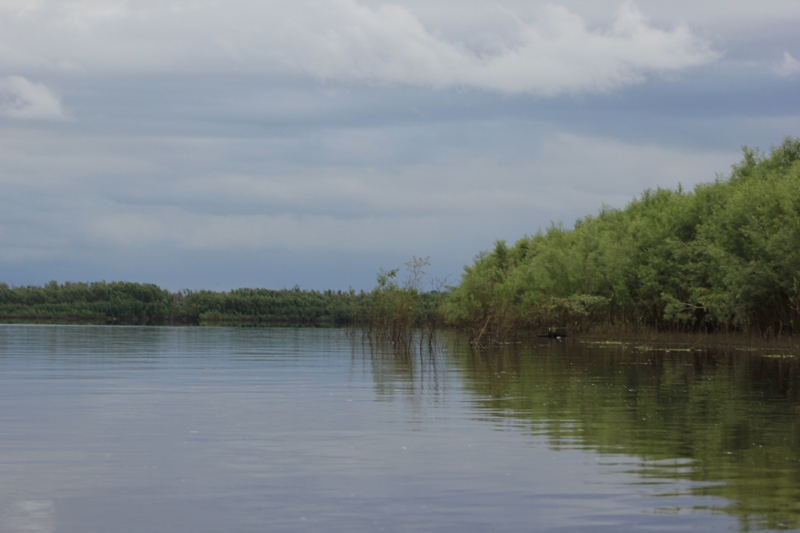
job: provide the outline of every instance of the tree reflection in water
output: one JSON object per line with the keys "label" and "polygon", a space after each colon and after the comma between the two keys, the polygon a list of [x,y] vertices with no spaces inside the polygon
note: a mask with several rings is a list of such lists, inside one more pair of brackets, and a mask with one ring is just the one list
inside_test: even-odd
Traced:
{"label": "tree reflection in water", "polygon": [[449,383],[461,383],[474,416],[498,426],[543,437],[551,449],[581,448],[600,453],[610,464],[636,474],[637,483],[657,485],[662,482],[673,497],[676,485],[685,487],[685,495],[723,498],[728,504],[714,509],[696,507],[698,500],[688,499],[689,509],[663,508],[664,513],[692,510],[728,513],[738,519],[742,531],[800,528],[800,360],[793,354],[721,347],[701,349],[643,346],[630,343],[533,342],[473,350],[463,338],[441,333],[431,345],[415,343],[402,347],[376,343],[368,345],[369,362],[378,398],[393,399],[400,395],[414,413],[422,411],[427,404],[444,400],[444,372],[458,372],[462,378]]}
{"label": "tree reflection in water", "polygon": [[636,469],[640,477],[696,481],[689,490],[693,495],[724,497],[730,504],[721,510],[736,516],[743,530],[800,528],[800,365],[797,358],[788,354],[742,353],[729,348],[716,350],[657,349],[647,346],[568,343],[504,347],[480,352],[460,350],[460,364],[468,377],[464,384],[475,393],[476,404],[500,417],[513,417],[524,420],[532,430],[545,433],[553,447],[572,446],[592,449],[604,454],[624,454],[644,460]]}

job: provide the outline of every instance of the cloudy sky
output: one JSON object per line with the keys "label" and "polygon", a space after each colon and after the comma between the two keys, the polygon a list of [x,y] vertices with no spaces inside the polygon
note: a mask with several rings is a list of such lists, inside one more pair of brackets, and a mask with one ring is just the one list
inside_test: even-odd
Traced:
{"label": "cloudy sky", "polygon": [[742,145],[767,149],[800,132],[800,3],[796,0],[725,1],[505,0],[0,0],[0,281],[15,285],[70,281],[124,280],[155,283],[173,290],[249,287],[325,289],[372,288],[377,269],[400,267],[413,256],[430,256],[430,274],[456,283],[464,265],[499,238],[512,242],[556,220],[570,227],[579,216],[597,213],[603,204],[621,208],[648,187],[686,187],[712,180],[740,160]]}

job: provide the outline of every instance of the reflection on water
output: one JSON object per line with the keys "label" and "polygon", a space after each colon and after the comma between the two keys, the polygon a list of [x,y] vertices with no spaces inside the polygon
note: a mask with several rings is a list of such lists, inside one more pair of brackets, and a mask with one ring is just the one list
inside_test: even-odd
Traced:
{"label": "reflection on water", "polygon": [[[378,399],[402,392],[403,400],[415,414],[424,404],[440,399],[443,372],[459,370],[459,381],[470,394],[469,403],[476,419],[492,423],[495,427],[543,437],[551,450],[580,449],[598,452],[607,473],[633,474],[628,484],[653,487],[653,494],[670,497],[687,496],[684,507],[658,507],[657,512],[669,515],[691,510],[727,513],[736,518],[742,531],[800,528],[800,362],[795,355],[769,353],[765,350],[665,348],[627,346],[620,343],[560,343],[548,341],[475,350],[453,335],[440,338],[436,349],[397,350],[384,344],[367,346]],[[716,497],[713,504],[701,497]]]}
{"label": "reflection on water", "polygon": [[4,531],[22,533],[50,533],[54,531],[54,525],[53,514],[54,508],[52,500],[23,500],[13,502],[5,509],[0,506],[0,531]]}
{"label": "reflection on water", "polygon": [[[608,456],[620,454],[637,459],[622,468],[637,475],[634,484],[656,483],[660,480],[685,480],[700,483],[687,487],[687,495],[725,497],[723,507],[711,506],[738,518],[740,530],[800,528],[800,363],[792,355],[734,351],[654,350],[639,351],[632,347],[574,343],[508,347],[483,352],[459,351],[459,365],[465,370],[465,386],[473,393],[475,404],[489,418],[504,426],[509,417],[523,422],[526,431],[547,436],[548,445],[555,449],[570,447],[593,450]],[[690,507],[700,509],[708,505],[694,503]]]}
{"label": "reflection on water", "polygon": [[199,531],[514,531],[727,530],[800,529],[800,367],[796,358],[751,352],[653,350],[623,345],[549,341],[474,351],[457,336],[442,334],[432,343],[401,348],[350,337],[344,330],[281,328],[161,328],[69,326],[0,326],[0,532]]}
{"label": "reflection on water", "polygon": [[435,406],[441,404],[444,398],[450,377],[448,373],[448,362],[445,358],[446,348],[443,340],[434,337],[425,342],[399,347],[386,342],[375,341],[365,338],[353,342],[351,355],[354,362],[360,361],[362,365],[368,363],[368,372],[375,384],[375,397],[377,401],[399,401],[406,405],[414,420],[425,420],[425,406]]}

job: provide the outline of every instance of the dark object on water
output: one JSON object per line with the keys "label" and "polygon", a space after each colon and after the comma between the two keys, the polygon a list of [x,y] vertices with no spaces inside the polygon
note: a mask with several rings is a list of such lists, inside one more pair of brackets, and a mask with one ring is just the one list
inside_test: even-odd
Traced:
{"label": "dark object on water", "polygon": [[547,333],[537,335],[538,337],[554,339],[560,340],[568,335],[565,328],[558,328],[552,327],[548,329]]}

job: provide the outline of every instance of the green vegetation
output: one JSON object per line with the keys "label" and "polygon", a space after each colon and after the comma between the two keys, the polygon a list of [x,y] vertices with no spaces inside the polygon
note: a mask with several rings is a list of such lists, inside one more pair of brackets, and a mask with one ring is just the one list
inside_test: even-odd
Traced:
{"label": "green vegetation", "polygon": [[422,291],[426,273],[423,269],[429,265],[429,257],[419,258],[415,256],[407,264],[407,277],[401,286],[397,281],[398,268],[390,271],[381,270],[377,277],[377,286],[369,293],[363,294],[356,300],[352,320],[353,325],[362,327],[366,336],[377,339],[388,340],[395,344],[409,346],[414,330],[421,329],[422,338],[427,333],[429,342],[434,329],[440,325],[440,307],[445,297],[443,281],[433,280],[434,289],[430,291]]}
{"label": "green vegetation", "polygon": [[279,290],[241,288],[227,292],[183,290],[175,294],[154,285],[125,282],[63,283],[51,282],[42,287],[34,286],[12,287],[0,282],[0,320],[8,322],[43,322],[158,325],[174,324],[205,325],[325,325],[362,327],[369,337],[397,342],[408,342],[414,329],[421,328],[430,330],[439,325],[439,308],[444,298],[444,282],[435,281],[436,290],[424,291],[422,287],[427,280],[423,269],[429,265],[428,258],[414,258],[406,264],[409,273],[401,286],[397,281],[398,269],[378,273],[378,285],[371,292],[302,290],[298,287]]}
{"label": "green vegetation", "polygon": [[43,287],[32,286],[11,288],[6,283],[0,283],[0,319],[23,322],[36,321],[123,324],[164,324],[170,321],[172,306],[172,294],[154,285],[123,282],[104,283],[66,283],[62,285],[52,281]]}
{"label": "green vegetation", "polygon": [[173,322],[188,324],[285,324],[308,325],[344,325],[350,322],[354,302],[360,297],[353,292],[315,291],[305,291],[296,286],[292,289],[275,290],[259,289],[239,289],[228,292],[198,291],[184,291],[173,295]]}
{"label": "green vegetation", "polygon": [[0,319],[7,321],[28,322],[84,322],[104,324],[194,324],[292,324],[315,325],[321,324],[340,325],[349,323],[354,303],[364,296],[353,293],[305,291],[296,288],[287,290],[239,289],[230,292],[194,291],[169,292],[154,285],[122,282],[72,283],[59,284],[54,281],[42,287],[13,287],[0,283]]}
{"label": "green vegetation", "polygon": [[363,327],[369,336],[398,342],[410,339],[412,330],[421,327],[431,329],[437,325],[438,309],[445,294],[440,290],[422,291],[427,260],[414,257],[407,265],[409,274],[401,287],[396,280],[399,270],[378,273],[378,286],[371,292],[302,290],[298,287],[279,290],[241,288],[227,292],[183,290],[175,294],[154,285],[125,282],[63,283],[51,282],[42,287],[34,286],[12,287],[0,282],[0,320],[8,322],[42,322],[161,325],[172,324],[205,325],[324,325]]}
{"label": "green vegetation", "polygon": [[361,326],[369,336],[398,342],[410,338],[412,329],[446,326],[467,331],[474,342],[506,340],[545,330],[578,333],[596,330],[616,332],[647,330],[678,332],[741,332],[766,336],[800,333],[800,139],[789,138],[768,154],[744,148],[744,157],[728,178],[697,186],[694,191],[649,189],[622,210],[604,207],[598,215],[581,218],[571,230],[555,224],[510,246],[499,240],[492,251],[479,254],[456,287],[446,288],[441,280],[432,280],[430,290],[423,289],[428,258],[414,258],[406,264],[408,275],[403,283],[397,282],[398,269],[379,272],[376,287],[369,292],[238,289],[230,292],[186,291],[171,293],[154,285],[119,282],[48,284],[43,287],[11,287],[0,283],[0,316],[1,320],[88,322],[119,324],[321,324]]}
{"label": "green vegetation", "polygon": [[502,339],[553,326],[567,326],[573,333],[595,329],[632,330],[646,328],[664,331],[741,332],[763,335],[797,334],[800,330],[800,139],[788,138],[768,155],[745,148],[742,163],[735,165],[729,178],[697,186],[694,191],[656,189],[646,191],[623,210],[603,208],[598,215],[582,218],[571,231],[558,224],[521,239],[512,248],[499,240],[491,252],[479,254],[445,304],[447,323],[466,330],[479,342],[484,335]]}

